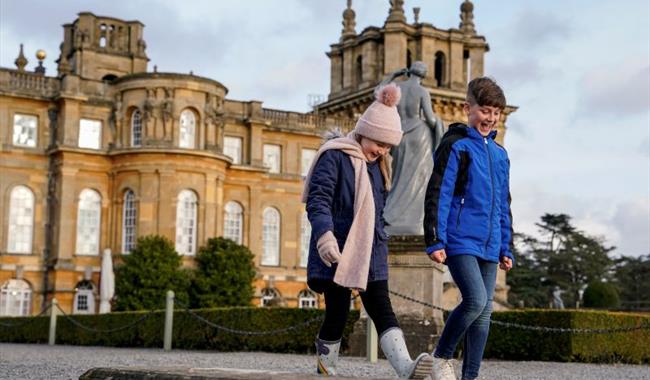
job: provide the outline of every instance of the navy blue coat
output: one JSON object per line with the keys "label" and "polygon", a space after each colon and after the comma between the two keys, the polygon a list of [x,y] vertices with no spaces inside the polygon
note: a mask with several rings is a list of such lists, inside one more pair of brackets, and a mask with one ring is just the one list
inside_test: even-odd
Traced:
{"label": "navy blue coat", "polygon": [[[319,157],[311,175],[306,207],[312,229],[309,252],[307,271],[308,280],[333,280],[337,264],[327,267],[322,261],[317,250],[317,241],[326,231],[332,231],[342,253],[353,219],[355,190],[354,179],[354,168],[348,155],[339,150],[327,150]],[[387,194],[378,162],[367,163],[368,173],[372,186],[375,208],[375,227],[368,281],[388,280],[387,246],[388,236],[384,230],[383,211]]]}
{"label": "navy blue coat", "polygon": [[512,218],[510,208],[509,175],[509,160],[506,150],[494,141],[497,131],[492,131],[487,137],[483,137],[476,129],[457,123],[450,126],[435,154],[434,171],[429,182],[425,199],[424,231],[428,254],[445,247],[447,256],[462,254],[470,254],[492,262],[498,262],[501,257],[506,256],[514,260],[511,250],[512,238]]}

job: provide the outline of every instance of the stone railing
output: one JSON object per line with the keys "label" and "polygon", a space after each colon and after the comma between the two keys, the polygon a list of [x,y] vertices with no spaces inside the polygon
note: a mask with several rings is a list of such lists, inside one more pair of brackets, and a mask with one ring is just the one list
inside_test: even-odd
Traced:
{"label": "stone railing", "polygon": [[328,117],[307,113],[291,112],[265,108],[262,108],[262,114],[263,118],[270,121],[274,125],[281,127],[296,127],[308,129],[324,129],[328,128],[339,127],[345,131],[351,130],[355,126],[355,121],[351,119]]}
{"label": "stone railing", "polygon": [[0,90],[5,91],[24,93],[41,96],[52,96],[59,90],[59,80],[56,78],[46,76],[30,72],[23,72],[15,70],[5,69],[0,69]]}

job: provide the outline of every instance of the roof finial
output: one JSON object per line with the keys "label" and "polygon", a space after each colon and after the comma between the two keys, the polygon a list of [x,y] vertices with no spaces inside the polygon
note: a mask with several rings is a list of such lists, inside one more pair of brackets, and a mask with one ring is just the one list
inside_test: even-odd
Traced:
{"label": "roof finial", "polygon": [[414,23],[417,24],[419,23],[419,21],[420,7],[415,7],[413,8],[414,18]]}
{"label": "roof finial", "polygon": [[39,74],[44,75],[46,70],[44,66],[43,65],[43,61],[46,57],[46,53],[44,50],[40,49],[36,51],[36,57],[39,61],[38,65],[35,69],[35,73]]}
{"label": "roof finial", "polygon": [[347,39],[356,35],[355,27],[356,25],[355,16],[356,16],[354,11],[352,8],[352,0],[347,0],[347,7],[343,13],[343,21],[342,23],[343,27],[342,31],[341,40]]}
{"label": "roof finial", "polygon": [[21,42],[20,47],[20,51],[18,56],[14,62],[18,69],[18,71],[24,71],[25,66],[29,63],[23,53],[23,45]]}
{"label": "roof finial", "polygon": [[474,7],[473,3],[469,0],[465,0],[460,6],[461,14],[460,13],[461,22],[459,26],[462,31],[466,34],[476,34],[475,26],[473,20],[474,17],[473,12]]}
{"label": "roof finial", "polygon": [[391,7],[389,13],[389,15],[386,21],[388,22],[392,21],[401,22],[406,22],[406,17],[403,10],[404,0],[390,0]]}
{"label": "roof finial", "polygon": [[66,57],[66,55],[64,51],[64,43],[61,43],[60,46],[61,54],[60,52],[60,57],[58,61],[58,66],[57,68],[58,72],[58,76],[61,77],[64,75],[68,74],[72,71],[71,68],[70,64]]}

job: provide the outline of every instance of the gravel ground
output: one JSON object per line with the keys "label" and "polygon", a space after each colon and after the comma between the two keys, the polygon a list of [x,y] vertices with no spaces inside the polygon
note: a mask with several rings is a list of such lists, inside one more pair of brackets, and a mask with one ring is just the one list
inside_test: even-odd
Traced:
{"label": "gravel ground", "polygon": [[[264,369],[308,373],[315,371],[314,356],[264,353],[223,353],[203,351],[187,351],[177,350],[167,353],[157,349],[144,349],[68,346],[54,346],[26,344],[12,344],[0,343],[0,379],[15,380],[28,379],[32,380],[45,379],[49,380],[76,379],[87,370],[95,367],[126,366],[149,367],[186,367],[203,368],[216,367],[250,369]],[[583,379],[596,380],[650,379],[650,366],[624,365],[602,365],[547,362],[511,362],[486,360],[482,366],[481,379],[517,380],[521,379],[566,380]],[[363,378],[390,378],[395,375],[387,360],[381,360],[376,364],[370,364],[361,358],[351,357],[343,357],[339,365],[341,375]],[[460,363],[455,363],[458,371]]]}

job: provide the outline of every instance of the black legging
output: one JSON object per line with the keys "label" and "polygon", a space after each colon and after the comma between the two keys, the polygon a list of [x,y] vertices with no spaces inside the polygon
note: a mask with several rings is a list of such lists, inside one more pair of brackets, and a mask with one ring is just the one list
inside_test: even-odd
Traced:
{"label": "black legging", "polygon": [[[320,288],[324,290],[325,302],[326,306],[325,311],[325,319],[321,327],[318,337],[323,340],[330,341],[336,341],[341,339],[350,307],[351,290],[335,284],[331,281],[327,280],[315,280],[319,284],[312,288]],[[388,292],[388,281],[383,281],[368,282],[366,291],[360,293],[361,299],[366,311],[375,324],[377,332],[379,336],[389,328],[400,327],[393,311]]]}

